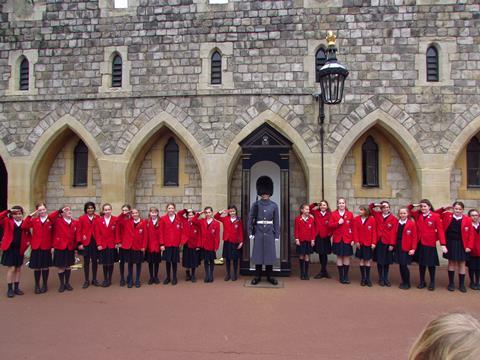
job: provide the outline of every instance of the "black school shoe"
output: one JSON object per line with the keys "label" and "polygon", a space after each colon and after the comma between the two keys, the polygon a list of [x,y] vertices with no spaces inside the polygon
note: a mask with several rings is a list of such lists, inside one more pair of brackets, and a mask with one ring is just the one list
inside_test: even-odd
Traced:
{"label": "black school shoe", "polygon": [[72,291],[73,289],[73,288],[70,283],[66,283],[65,285],[65,289],[68,291]]}
{"label": "black school shoe", "polygon": [[92,285],[96,287],[97,287],[101,286],[99,282],[95,279],[96,280],[92,280]]}
{"label": "black school shoe", "polygon": [[164,282],[163,280],[163,285],[167,285],[171,282],[170,278],[166,277],[168,278],[165,278]]}
{"label": "black school shoe", "polygon": [[82,288],[84,289],[88,288],[90,284],[91,283],[87,280],[83,283]]}
{"label": "black school shoe", "polygon": [[278,282],[275,278],[271,277],[269,278],[267,278],[267,280],[270,284],[274,285],[278,285]]}
{"label": "black school shoe", "polygon": [[426,288],[426,282],[420,282],[417,287],[418,289],[422,289]]}
{"label": "black school shoe", "polygon": [[104,280],[101,285],[101,286],[105,288],[110,286],[110,284],[108,280]]}
{"label": "black school shoe", "polygon": [[14,289],[8,289],[7,293],[7,297],[9,298],[13,298],[15,294],[13,290]]}
{"label": "black school shoe", "polygon": [[255,277],[251,282],[252,285],[257,285],[261,280],[261,278]]}
{"label": "black school shoe", "polygon": [[430,291],[434,291],[435,289],[435,282],[430,282],[429,287],[428,285],[428,290]]}

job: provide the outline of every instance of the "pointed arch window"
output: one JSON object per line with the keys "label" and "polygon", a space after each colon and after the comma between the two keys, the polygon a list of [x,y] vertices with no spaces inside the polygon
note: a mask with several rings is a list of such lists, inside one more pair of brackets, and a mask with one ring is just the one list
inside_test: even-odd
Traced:
{"label": "pointed arch window", "polygon": [[320,69],[325,65],[327,58],[326,52],[324,48],[320,47],[317,51],[315,57],[315,68],[316,80],[314,80],[318,83],[320,82],[320,78],[319,73]]}
{"label": "pointed arch window", "polygon": [[174,138],[170,138],[164,148],[164,186],[179,186],[179,148]]}
{"label": "pointed arch window", "polygon": [[438,82],[439,80],[439,64],[438,51],[436,47],[432,45],[428,47],[426,54],[427,79],[428,82]]}
{"label": "pointed arch window", "polygon": [[477,188],[480,187],[480,142],[476,136],[472,138],[472,139],[467,146],[467,187],[473,187]]}
{"label": "pointed arch window", "polygon": [[362,187],[379,187],[379,171],[378,150],[378,146],[375,142],[372,136],[368,136],[362,146]]}
{"label": "pointed arch window", "polygon": [[122,60],[121,56],[117,53],[113,58],[112,63],[112,80],[111,87],[122,87]]}
{"label": "pointed arch window", "polygon": [[221,84],[222,82],[222,57],[219,51],[215,51],[212,55],[211,60],[211,84]]}
{"label": "pointed arch window", "polygon": [[83,187],[88,185],[88,149],[84,142],[80,140],[74,149],[74,167],[73,186],[78,187]]}
{"label": "pointed arch window", "polygon": [[28,90],[29,88],[29,62],[27,58],[23,57],[20,63],[19,72],[19,90]]}

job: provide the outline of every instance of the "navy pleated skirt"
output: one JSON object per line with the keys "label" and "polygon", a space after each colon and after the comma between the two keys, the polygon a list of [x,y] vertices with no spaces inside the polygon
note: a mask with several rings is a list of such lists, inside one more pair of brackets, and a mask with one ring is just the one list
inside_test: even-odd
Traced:
{"label": "navy pleated skirt", "polygon": [[183,247],[182,256],[182,266],[185,268],[195,268],[199,266],[200,264],[200,250],[193,249],[186,246]]}
{"label": "navy pleated skirt", "polygon": [[317,235],[315,242],[315,249],[314,247],[315,252],[316,252],[321,255],[327,255],[332,253],[332,247],[331,238],[329,237],[325,238],[321,238]]}
{"label": "navy pleated skirt", "polygon": [[98,251],[96,242],[93,236],[89,244],[90,245],[85,246],[83,250],[83,256],[86,257],[93,259],[97,259],[98,255]]}
{"label": "navy pleated skirt", "polygon": [[166,247],[164,253],[163,251],[162,260],[163,260],[167,262],[171,262],[178,263],[180,260],[180,256],[179,247]]}
{"label": "navy pleated skirt", "polygon": [[201,252],[201,259],[202,259],[206,262],[213,262],[216,258],[216,253],[217,252],[213,251],[202,249]]}
{"label": "navy pleated skirt", "polygon": [[161,252],[152,252],[146,251],[145,254],[145,261],[149,263],[160,263],[162,258]]}
{"label": "navy pleated skirt", "polygon": [[51,267],[53,263],[52,258],[51,250],[47,250],[37,249],[31,251],[30,259],[29,264],[29,268],[34,269],[42,269],[46,268]]}
{"label": "navy pleated skirt", "polygon": [[352,256],[353,254],[353,249],[351,245],[349,244],[347,244],[342,241],[338,242],[340,243],[333,243],[332,246],[332,250],[335,255],[340,256]]}
{"label": "navy pleated skirt", "polygon": [[7,250],[5,250],[2,254],[1,260],[1,264],[8,267],[18,267],[22,266],[24,260],[24,256],[20,254],[20,250],[19,248],[15,248],[12,246]]}
{"label": "navy pleated skirt", "polygon": [[113,248],[113,249],[108,248],[100,251],[99,252],[99,263],[103,265],[113,265],[116,261],[117,263],[119,258],[117,249]]}
{"label": "navy pleated skirt", "polygon": [[370,246],[366,246],[362,245],[356,250],[355,255],[356,258],[363,260],[371,260],[373,257],[373,251],[371,247]]}
{"label": "navy pleated skirt", "polygon": [[227,260],[238,260],[240,256],[241,250],[237,249],[237,248],[239,244],[231,243],[233,242],[224,241],[223,246],[223,248],[222,257],[226,259]]}
{"label": "navy pleated skirt", "polygon": [[75,255],[74,250],[67,250],[69,249],[61,250],[56,249],[54,250],[53,261],[53,266],[60,268],[66,268],[72,266],[75,262]]}
{"label": "navy pleated skirt", "polygon": [[394,259],[396,263],[403,266],[410,265],[412,262],[412,256],[409,255],[408,252],[402,251],[401,249],[399,250],[396,249],[394,255]]}
{"label": "navy pleated skirt", "polygon": [[389,251],[388,249],[389,245],[386,245],[379,241],[373,253],[373,259],[380,265],[388,265],[393,264],[393,251]]}
{"label": "navy pleated skirt", "polygon": [[447,239],[446,245],[448,252],[445,254],[443,254],[443,258],[454,261],[460,261],[460,262],[469,260],[468,259],[468,255],[465,251],[463,244],[463,242],[461,239],[457,240],[451,240]]}
{"label": "navy pleated skirt", "polygon": [[426,246],[422,245],[420,241],[416,252],[416,258],[417,260],[419,265],[428,267],[431,266],[439,266],[439,260],[438,256],[437,249],[436,247]]}
{"label": "navy pleated skirt", "polygon": [[138,264],[143,262],[145,257],[144,252],[143,252],[139,250],[130,250],[130,257],[128,263]]}
{"label": "navy pleated skirt", "polygon": [[119,248],[118,253],[118,259],[120,262],[124,262],[126,263],[131,262],[131,251],[132,250],[128,249]]}
{"label": "navy pleated skirt", "polygon": [[313,253],[313,248],[310,241],[302,241],[299,243],[301,244],[296,246],[296,254],[299,255],[309,255]]}

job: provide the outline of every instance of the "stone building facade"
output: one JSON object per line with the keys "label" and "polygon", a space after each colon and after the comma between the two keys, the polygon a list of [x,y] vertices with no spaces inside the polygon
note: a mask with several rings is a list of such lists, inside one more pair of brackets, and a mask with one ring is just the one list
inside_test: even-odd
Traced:
{"label": "stone building facade", "polygon": [[[218,5],[209,0],[128,0],[128,8],[115,8],[115,0],[35,0],[0,0],[0,156],[9,179],[2,179],[2,188],[8,192],[4,206],[20,203],[31,210],[36,202],[44,199],[51,208],[70,203],[78,216],[86,199],[112,203],[116,212],[125,201],[145,210],[174,200],[180,208],[212,205],[216,210],[241,201],[242,167],[240,142],[266,122],[291,142],[289,195],[291,219],[302,202],[321,200],[321,179],[318,105],[311,95],[319,89],[315,79],[315,54],[325,43],[326,30],[333,30],[337,36],[338,58],[351,72],[345,84],[345,98],[340,105],[327,107],[325,150],[325,195],[333,207],[338,196],[346,197],[351,208],[366,202],[388,198],[395,209],[426,196],[436,205],[445,205],[458,198],[473,206],[479,206],[480,190],[466,186],[466,146],[480,131],[480,6],[476,0],[288,0],[266,1],[230,0]],[[379,147],[379,187],[362,188],[361,146],[366,136],[373,136]],[[161,184],[164,143],[173,136],[179,145],[179,186],[171,188]],[[81,139],[88,146],[88,184],[83,187],[72,186],[73,148]],[[426,82],[426,50],[433,45],[438,51],[439,81]],[[211,62],[214,51],[221,55],[221,84],[211,84]],[[120,87],[112,87],[112,61],[117,54],[122,60]],[[29,89],[20,89],[22,59],[29,60],[23,75]]]}

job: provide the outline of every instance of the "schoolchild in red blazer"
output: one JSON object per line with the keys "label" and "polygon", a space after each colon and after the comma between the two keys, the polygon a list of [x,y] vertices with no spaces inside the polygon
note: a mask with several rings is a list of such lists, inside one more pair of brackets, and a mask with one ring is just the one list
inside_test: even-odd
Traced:
{"label": "schoolchild in red blazer", "polygon": [[[130,253],[131,233],[129,236],[129,232],[124,229],[125,222],[121,220],[131,218],[131,205],[127,204],[123,204],[121,210],[121,214],[117,218],[116,234],[117,240],[119,244],[118,255],[119,262],[120,284],[121,288],[126,285],[125,274],[125,265],[130,259]],[[130,236],[129,240],[124,238]],[[120,246],[120,244],[124,244],[126,246]]]}
{"label": "schoolchild in red blazer", "polygon": [[[423,199],[417,204],[411,204],[407,207],[415,220],[417,225],[417,231],[419,242],[416,254],[418,258],[420,280],[418,288],[422,289],[426,287],[425,276],[426,268],[428,267],[430,278],[430,282],[428,289],[431,291],[435,290],[435,267],[439,265],[439,261],[436,246],[436,241],[440,242],[443,253],[447,252],[444,229],[440,215],[436,214],[431,203],[428,199]],[[421,210],[414,210],[415,207],[419,207]]]}
{"label": "schoolchild in red blazer", "polygon": [[[36,205],[36,210],[26,217],[21,228],[30,230],[32,235],[31,244],[31,252],[29,264],[29,267],[34,270],[35,290],[34,289],[35,294],[45,293],[48,288],[49,267],[52,266],[53,221],[58,215],[58,211],[55,211],[48,215],[45,203],[40,203]],[[40,287],[40,278],[42,278],[43,283],[42,287]]]}
{"label": "schoolchild in red blazer", "polygon": [[[237,281],[239,261],[244,239],[243,223],[238,215],[238,211],[236,206],[232,204],[228,206],[228,209],[216,213],[214,218],[223,223],[223,249],[222,256],[226,262],[226,275],[224,279],[226,281]],[[233,260],[233,275],[231,272],[231,263]]]}
{"label": "schoolchild in red blazer", "polygon": [[472,209],[467,213],[472,220],[472,224],[474,233],[473,240],[473,245],[471,249],[469,261],[468,259],[467,264],[469,270],[470,284],[470,288],[473,290],[480,290],[480,230],[479,213],[476,209]]}
{"label": "schoolchild in red blazer", "polygon": [[309,257],[313,250],[315,244],[316,230],[314,217],[310,213],[310,208],[308,204],[302,204],[300,207],[300,214],[295,218],[294,225],[294,237],[296,245],[296,252],[299,257],[300,269],[300,276],[301,280],[309,280]]}
{"label": "schoolchild in red blazer", "polygon": [[145,254],[145,260],[147,261],[149,268],[149,273],[150,277],[148,283],[149,285],[154,284],[159,284],[160,282],[158,274],[161,260],[161,254],[162,248],[164,249],[162,240],[160,235],[159,212],[158,208],[152,206],[149,210],[149,218],[146,225],[147,235],[147,246]]}
{"label": "schoolchild in red blazer", "polygon": [[331,214],[328,202],[326,200],[322,200],[318,203],[310,204],[310,213],[314,216],[316,232],[317,232],[315,240],[315,251],[319,254],[319,258],[321,267],[319,273],[314,276],[315,279],[330,278],[330,276],[327,271],[328,255],[332,253],[331,234],[331,229],[329,225]]}
{"label": "schoolchild in red blazer", "polygon": [[220,241],[220,223],[214,219],[214,215],[212,207],[207,206],[204,210],[205,218],[200,220],[201,236],[202,242],[201,240],[202,256],[204,261],[205,275],[204,282],[209,283],[214,281],[214,262],[216,258],[216,251],[218,250]]}
{"label": "schoolchild in red blazer", "polygon": [[183,220],[182,239],[183,248],[182,253],[182,265],[186,270],[186,281],[196,282],[196,269],[200,263],[201,232],[199,218],[202,213],[197,213],[191,209],[179,211],[177,215]]}
{"label": "schoolchild in red blazer", "polygon": [[455,290],[454,277],[456,269],[459,275],[459,291],[466,292],[465,282],[466,262],[473,246],[474,240],[474,231],[471,218],[463,214],[464,208],[464,204],[460,200],[453,203],[452,207],[442,208],[436,211],[441,215],[445,232],[447,252],[442,256],[448,260],[448,271],[449,283],[447,288],[450,292]]}
{"label": "schoolchild in red blazer", "polygon": [[353,230],[353,215],[347,208],[345,198],[339,198],[337,201],[337,210],[333,211],[330,219],[329,226],[332,231],[332,249],[334,254],[337,255],[337,266],[339,274],[339,281],[343,284],[349,284],[348,272],[349,270],[350,258],[353,254],[353,245],[354,243],[352,234]]}
{"label": "schoolchild in red blazer", "polygon": [[371,262],[373,255],[373,250],[378,242],[377,233],[377,225],[374,217],[370,213],[370,209],[366,206],[361,205],[359,208],[359,215],[354,218],[353,225],[353,239],[357,246],[355,256],[360,259],[361,282],[361,286],[366,286],[371,287],[372,283],[370,279],[370,274]]}
{"label": "schoolchild in red blazer", "polygon": [[98,254],[97,243],[93,234],[93,225],[95,221],[99,216],[95,213],[96,207],[93,202],[87,202],[84,206],[84,214],[78,218],[77,240],[79,244],[79,248],[83,253],[84,262],[83,266],[84,272],[84,283],[82,288],[88,288],[90,284],[90,264],[91,262],[92,274],[92,285],[97,286],[101,286],[97,279],[98,259]]}
{"label": "schoolchild in red blazer", "polygon": [[70,279],[71,271],[70,267],[75,263],[75,251],[77,247],[77,234],[78,222],[72,218],[72,212],[69,206],[66,206],[59,210],[59,214],[53,221],[53,239],[52,246],[54,250],[53,265],[58,268],[59,286],[58,291],[61,293],[66,290],[71,291],[74,290],[70,283]]}
{"label": "schoolchild in red blazer", "polygon": [[112,215],[112,205],[106,202],[102,207],[102,212],[100,217],[94,221],[93,228],[93,233],[97,243],[97,249],[99,252],[99,263],[103,265],[104,280],[101,285],[104,287],[108,287],[111,285],[114,263],[118,261],[118,253],[116,247],[118,242],[117,237],[117,218]]}
{"label": "schoolchild in red blazer", "polygon": [[163,240],[165,248],[162,258],[166,263],[166,277],[163,283],[165,285],[169,284],[176,285],[177,283],[177,265],[180,259],[179,252],[179,247],[181,244],[182,236],[183,220],[176,213],[175,204],[169,203],[166,208],[167,212],[165,215],[160,218],[160,235]]}
{"label": "schoolchild in red blazer", "polygon": [[[391,285],[389,278],[389,267],[393,262],[393,254],[395,239],[394,229],[398,221],[396,217],[390,212],[390,205],[388,201],[383,201],[377,205],[373,203],[369,205],[370,210],[376,221],[377,225],[378,242],[376,245],[374,252],[374,259],[377,263],[377,268],[379,276],[379,285],[390,287]],[[382,210],[380,212],[374,209],[378,207]]]}
{"label": "schoolchild in red blazer", "polygon": [[24,295],[23,291],[19,287],[21,266],[22,266],[24,258],[24,254],[29,245],[31,240],[30,231],[27,229],[22,229],[23,217],[24,212],[22,206],[13,206],[11,209],[0,212],[0,226],[3,230],[3,237],[1,241],[0,249],[3,251],[1,259],[1,264],[8,267],[7,274],[7,295],[10,299],[16,295]]}
{"label": "schoolchild in red blazer", "polygon": [[401,208],[398,213],[399,220],[395,225],[394,231],[395,237],[395,260],[399,265],[402,282],[399,287],[400,289],[407,290],[411,287],[410,282],[410,273],[408,267],[412,263],[412,258],[416,251],[418,242],[417,231],[417,227],[414,221],[409,216],[408,208]]}

